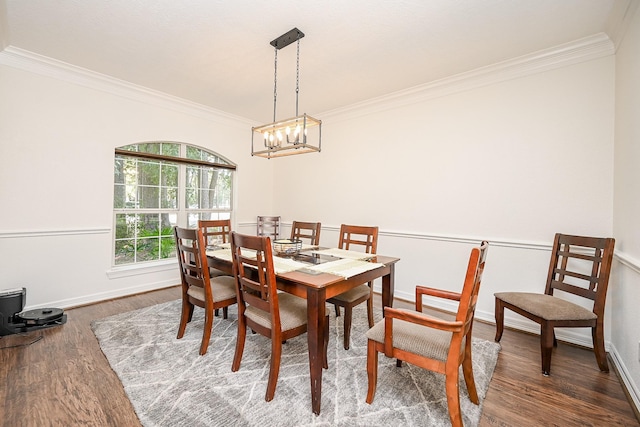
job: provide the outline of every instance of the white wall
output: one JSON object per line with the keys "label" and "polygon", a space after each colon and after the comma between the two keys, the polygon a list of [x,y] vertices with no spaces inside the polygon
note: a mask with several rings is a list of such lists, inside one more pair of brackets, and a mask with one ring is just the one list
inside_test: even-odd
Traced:
{"label": "white wall", "polygon": [[[460,90],[444,96],[427,96],[413,103],[397,105],[395,98],[357,111],[351,110],[327,117],[323,124],[323,149],[321,153],[284,159],[276,169],[276,204],[285,219],[318,220],[323,223],[322,243],[335,245],[340,222],[380,226],[381,233],[377,252],[401,257],[396,269],[396,295],[413,300],[415,285],[419,283],[460,290],[471,245],[487,238],[491,245],[477,313],[480,318],[494,320],[494,292],[508,290],[543,291],[554,232],[603,236],[613,235],[613,177],[614,57],[610,55],[526,76]],[[507,324],[525,327],[525,319],[507,311]],[[582,330],[580,342],[591,344],[590,332]],[[530,323],[531,330],[539,331],[538,325]]]}
{"label": "white wall", "polygon": [[[636,219],[639,213],[638,194],[638,103],[638,16],[616,59],[608,41],[593,40],[593,46],[578,46],[576,55],[537,55],[530,67],[522,60],[324,114],[309,113],[323,120],[323,153],[269,160],[249,157],[249,122],[128,85],[92,76],[9,48],[0,53],[0,218],[0,289],[26,285],[29,307],[66,307],[177,283],[177,270],[172,266],[137,270],[111,268],[113,148],[138,141],[171,140],[191,143],[220,153],[238,165],[235,229],[252,234],[256,214],[280,214],[286,223],[296,219],[323,222],[321,244],[334,245],[340,223],[375,224],[381,228],[379,252],[402,258],[396,269],[396,296],[411,300],[417,283],[459,290],[470,247],[484,238],[492,242],[476,316],[493,321],[493,293],[505,290],[543,290],[554,232],[615,236],[624,264],[616,263],[607,312],[606,343],[628,372],[631,388],[640,383],[637,355],[638,295],[640,244]],[[507,325],[537,332],[537,326],[507,311]],[[590,346],[590,334],[571,330],[557,335]],[[614,184],[614,117],[616,135]]]}
{"label": "white wall", "polygon": [[614,233],[617,240],[618,263],[614,266],[616,271],[611,287],[612,313],[611,343],[614,348],[613,354],[617,357],[619,366],[636,402],[636,407],[640,408],[640,313],[637,306],[640,301],[640,142],[640,64],[640,8],[637,8],[623,40],[616,54],[615,166],[614,205]]}
{"label": "white wall", "polygon": [[[536,57],[525,73],[522,60],[426,87],[323,115],[323,152],[268,161],[249,157],[249,122],[149,94],[131,95],[140,88],[119,87],[113,82],[91,82],[76,69],[60,78],[59,66],[19,52],[3,52],[5,66],[0,66],[1,167],[0,178],[4,208],[0,236],[4,274],[2,288],[24,285],[29,289],[28,305],[68,306],[88,300],[171,284],[177,279],[172,269],[133,274],[111,268],[112,188],[113,148],[140,140],[176,140],[207,147],[238,163],[236,229],[251,232],[256,214],[280,214],[285,219],[319,220],[324,224],[321,242],[332,245],[340,223],[377,224],[381,230],[379,251],[402,258],[397,270],[397,296],[412,299],[416,282],[458,289],[470,246],[485,238],[493,243],[478,311],[479,318],[493,319],[493,292],[504,290],[543,290],[549,246],[555,232],[612,235],[614,59],[608,43],[593,56],[559,60],[555,54],[550,65]],[[15,248],[39,247],[41,268],[25,277],[28,261]],[[506,323],[534,330],[538,327],[512,315]],[[67,268],[70,258],[77,262],[72,273]],[[584,333],[580,339],[589,344],[591,339]],[[260,184],[261,191],[246,190]],[[579,53],[590,50],[579,44]]]}
{"label": "white wall", "polygon": [[[30,57],[3,52],[0,69],[0,192],[2,203],[0,227],[0,289],[26,286],[28,307],[47,306],[66,307],[135,292],[180,283],[175,265],[142,270],[112,269],[113,173],[114,148],[139,141],[167,140],[185,142],[212,150],[238,164],[235,224],[255,221],[255,215],[272,208],[271,186],[272,170],[271,164],[250,157],[250,122],[111,81],[88,76],[77,70],[61,72],[59,64],[36,61]],[[267,191],[253,191],[256,182],[264,185]]]}

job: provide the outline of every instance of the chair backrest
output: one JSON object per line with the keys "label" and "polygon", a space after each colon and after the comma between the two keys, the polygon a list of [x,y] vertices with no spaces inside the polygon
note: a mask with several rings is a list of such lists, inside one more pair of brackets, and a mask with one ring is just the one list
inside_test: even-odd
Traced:
{"label": "chair backrest", "polygon": [[489,245],[487,241],[483,241],[480,247],[473,248],[470,255],[467,269],[456,316],[456,320],[464,322],[463,335],[466,335],[471,328],[475,313],[476,306],[487,254]]}
{"label": "chair backrest", "polygon": [[342,224],[341,227],[338,247],[341,249],[350,250],[354,246],[363,246],[366,253],[376,254],[377,252],[378,227],[366,226],[359,226]]}
{"label": "chair backrest", "polygon": [[185,292],[192,286],[202,288],[207,299],[211,300],[213,299],[210,283],[209,268],[205,252],[206,248],[204,237],[200,229],[190,229],[174,227],[174,231],[182,285]]}
{"label": "chair backrest", "polygon": [[547,294],[552,295],[556,289],[586,298],[594,301],[593,312],[600,317],[604,313],[604,309],[615,243],[615,239],[567,235],[558,233],[555,235],[545,292]]}
{"label": "chair backrest", "polygon": [[198,220],[198,228],[202,231],[205,241],[206,246],[211,246],[222,243],[227,243],[229,239],[229,235],[231,231],[231,221],[227,218],[222,220]]}
{"label": "chair backrest", "polygon": [[266,236],[271,237],[273,241],[278,238],[280,234],[280,216],[257,216],[257,236]]}
{"label": "chair backrest", "polygon": [[240,234],[236,232],[231,232],[231,241],[233,268],[236,281],[239,310],[242,315],[247,304],[268,313],[273,328],[280,328],[280,321],[275,272],[273,262],[271,239],[267,236],[253,236]]}
{"label": "chair backrest", "polygon": [[319,245],[319,241],[321,228],[321,222],[309,222],[293,221],[291,232],[291,240],[309,239],[311,245]]}

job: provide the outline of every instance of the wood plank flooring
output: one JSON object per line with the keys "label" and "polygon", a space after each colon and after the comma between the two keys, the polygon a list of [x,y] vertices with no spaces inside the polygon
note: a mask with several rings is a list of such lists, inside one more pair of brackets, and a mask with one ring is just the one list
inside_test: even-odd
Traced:
{"label": "wood plank flooring", "polygon": [[[119,380],[104,357],[90,327],[92,320],[180,298],[179,287],[166,289],[67,310],[68,319],[66,325],[29,333],[25,336],[11,335],[0,338],[0,424],[5,427],[87,426],[139,426],[140,424]],[[502,348],[484,405],[480,426],[640,426],[615,372],[600,373],[592,351],[561,343],[553,353],[551,377],[543,377],[540,372],[539,340],[537,336],[506,330],[501,341]],[[474,336],[492,340],[496,331],[493,325],[477,322],[474,326]],[[18,346],[28,343],[42,334],[42,339],[30,345]],[[409,306],[405,302],[397,301],[395,306]],[[376,296],[376,303],[379,307],[380,296]]]}

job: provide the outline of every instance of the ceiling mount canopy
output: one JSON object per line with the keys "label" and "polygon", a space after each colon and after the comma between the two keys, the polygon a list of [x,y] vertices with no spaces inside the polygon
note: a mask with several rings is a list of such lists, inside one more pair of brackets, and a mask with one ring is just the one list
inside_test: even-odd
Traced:
{"label": "ceiling mount canopy", "polygon": [[[299,73],[299,59],[300,39],[305,36],[298,28],[293,29],[273,40],[269,43],[275,48],[274,73],[274,99],[273,122],[252,128],[252,156],[271,158],[321,151],[321,121],[306,114],[298,115]],[[276,117],[277,95],[277,51],[297,41],[296,70],[296,96],[295,117],[277,121]],[[261,141],[265,147],[260,146]],[[258,146],[256,150],[256,140]]]}
{"label": "ceiling mount canopy", "polygon": [[298,28],[293,28],[293,29],[275,39],[269,43],[278,50],[283,48],[294,42],[295,42],[304,37],[304,33],[302,33]]}

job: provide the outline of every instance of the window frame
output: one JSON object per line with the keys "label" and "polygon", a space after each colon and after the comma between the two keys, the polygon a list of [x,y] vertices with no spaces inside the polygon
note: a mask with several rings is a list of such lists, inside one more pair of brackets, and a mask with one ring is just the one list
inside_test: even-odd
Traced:
{"label": "window frame", "polygon": [[[138,248],[134,249],[134,258],[132,262],[118,263],[116,249],[120,240],[117,237],[118,217],[123,214],[138,215],[151,214],[175,216],[175,225],[187,227],[194,214],[202,219],[203,214],[214,213],[216,217],[232,219],[234,210],[236,165],[217,153],[205,148],[183,142],[171,141],[142,141],[115,148],[114,153],[114,166],[118,159],[124,157],[156,161],[161,165],[165,162],[178,166],[176,208],[164,208],[160,205],[156,208],[140,208],[122,207],[116,208],[116,196],[115,191],[117,183],[114,171],[112,207],[113,205],[113,219],[111,259],[112,268],[129,268],[144,267],[155,264],[161,264],[175,261],[175,256],[161,257],[150,260],[139,261],[136,256]],[[187,167],[206,167],[230,172],[229,209],[217,209],[205,208],[189,209],[187,205]],[[168,155],[124,149],[124,147],[163,143],[168,144],[175,144],[179,146],[180,157]],[[195,149],[206,155],[228,163],[195,159],[186,157],[189,149]],[[159,240],[163,240],[163,233],[158,233]],[[134,240],[139,239],[136,233]],[[140,186],[139,181],[136,185]]]}

